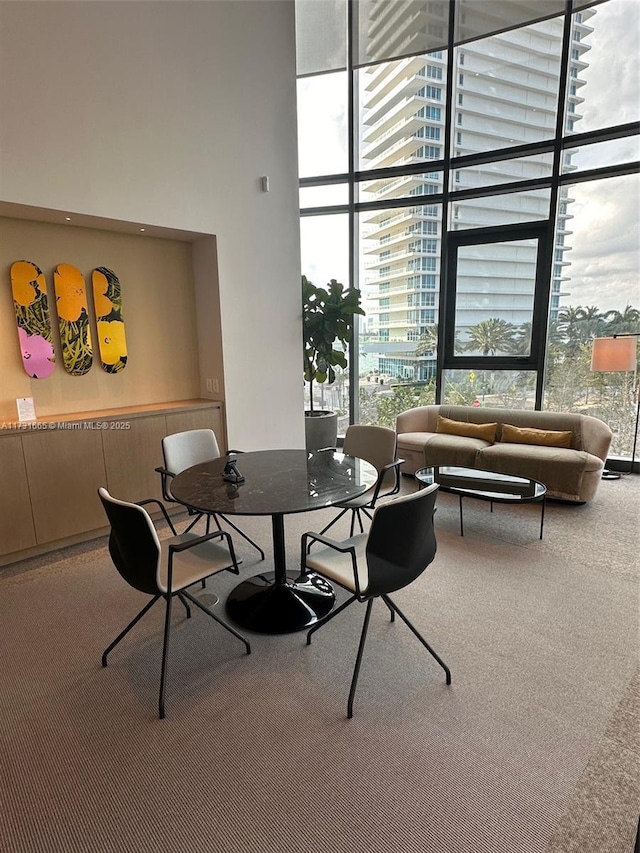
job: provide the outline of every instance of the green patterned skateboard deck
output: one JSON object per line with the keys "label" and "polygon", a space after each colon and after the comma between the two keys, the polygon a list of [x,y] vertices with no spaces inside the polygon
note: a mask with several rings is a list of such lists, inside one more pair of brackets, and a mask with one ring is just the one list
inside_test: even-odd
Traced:
{"label": "green patterned skateboard deck", "polygon": [[119,280],[114,272],[105,267],[93,269],[92,276],[92,284],[97,327],[98,343],[102,365],[105,371],[111,373],[117,373],[125,368],[127,361],[127,349],[124,323],[122,313],[121,289]]}
{"label": "green patterned skateboard deck", "polygon": [[68,264],[59,264],[54,271],[54,286],[63,360],[65,369],[70,375],[83,375],[92,367],[93,355],[85,283],[82,273],[75,266]]}
{"label": "green patterned skateboard deck", "polygon": [[45,378],[51,374],[55,367],[55,358],[46,283],[42,272],[36,264],[23,260],[14,262],[11,267],[11,284],[18,331],[19,342],[24,369],[30,377],[40,379]]}

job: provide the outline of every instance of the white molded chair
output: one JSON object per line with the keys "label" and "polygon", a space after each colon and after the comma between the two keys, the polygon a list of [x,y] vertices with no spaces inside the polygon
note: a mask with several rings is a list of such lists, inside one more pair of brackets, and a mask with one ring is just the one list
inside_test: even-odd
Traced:
{"label": "white molded chair", "polygon": [[[347,717],[352,717],[355,692],[374,598],[380,597],[390,610],[392,622],[396,612],[413,633],[445,671],[447,684],[451,684],[451,674],[448,667],[391,599],[389,594],[407,586],[418,578],[434,559],[437,547],[433,522],[438,485],[434,484],[413,494],[397,498],[376,507],[368,534],[361,533],[342,542],[338,542],[313,532],[304,533],[301,540],[301,570],[303,575],[311,571],[319,574],[352,593],[348,599],[310,629],[307,635],[307,644],[311,642],[311,635],[355,601],[366,602],[367,607],[348,700]],[[313,542],[324,544],[324,548],[308,553],[308,546]]]}
{"label": "white molded chair", "polygon": [[[162,488],[162,494],[165,501],[174,502],[170,487],[172,478],[186,469],[195,465],[216,459],[221,456],[214,431],[210,429],[193,429],[165,436],[162,440],[164,467],[155,469],[161,474]],[[259,552],[261,559],[265,559],[264,551],[226,516],[216,513],[206,513],[189,510],[189,515],[195,515],[194,519],[184,532],[188,532],[202,517],[206,515],[206,533],[210,528],[210,520],[213,519],[218,529],[221,529],[219,518],[223,520]],[[236,454],[240,451],[229,451]]]}
{"label": "white molded chair", "polygon": [[342,511],[319,532],[323,534],[348,512],[351,512],[350,536],[354,536],[355,522],[357,518],[361,534],[364,531],[361,513],[372,519],[371,511],[379,498],[395,494],[399,491],[399,468],[404,460],[396,458],[396,435],[395,430],[382,426],[354,424],[349,426],[345,434],[343,449],[344,454],[365,460],[374,466],[378,472],[377,482],[361,496],[335,505]]}
{"label": "white molded chair", "polygon": [[[189,587],[221,571],[239,572],[231,538],[226,531],[217,531],[201,536],[190,533],[177,534],[163,504],[153,499],[132,503],[113,498],[105,488],[99,488],[99,495],[111,526],[109,550],[113,563],[120,574],[130,586],[153,597],[107,648],[102,655],[102,665],[106,668],[108,655],[115,647],[160,598],[164,598],[166,606],[159,700],[159,717],[165,718],[166,673],[170,635],[172,601],[176,595],[185,607],[189,619],[191,614],[188,601],[194,604],[245,644],[247,655],[251,650],[249,642],[231,626],[216,615],[188,591]],[[174,536],[160,543],[151,518],[143,505],[154,504],[161,510]]]}

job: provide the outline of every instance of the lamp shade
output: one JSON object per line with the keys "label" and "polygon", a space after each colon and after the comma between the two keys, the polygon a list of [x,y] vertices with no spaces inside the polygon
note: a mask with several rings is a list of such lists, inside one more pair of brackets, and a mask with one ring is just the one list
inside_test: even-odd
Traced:
{"label": "lamp shade", "polygon": [[606,372],[631,371],[635,370],[636,364],[636,337],[604,337],[593,339],[591,371]]}

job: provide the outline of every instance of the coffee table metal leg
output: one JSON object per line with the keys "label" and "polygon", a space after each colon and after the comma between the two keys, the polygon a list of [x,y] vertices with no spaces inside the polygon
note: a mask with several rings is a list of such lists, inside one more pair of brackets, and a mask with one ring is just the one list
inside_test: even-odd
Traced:
{"label": "coffee table metal leg", "polygon": [[547,496],[543,496],[541,503],[542,505],[541,512],[540,535],[539,539],[543,539],[543,531],[545,511],[546,497]]}
{"label": "coffee table metal leg", "polygon": [[463,517],[462,498],[462,494],[460,494],[459,497],[459,504],[460,526],[460,535],[464,537],[463,526]]}

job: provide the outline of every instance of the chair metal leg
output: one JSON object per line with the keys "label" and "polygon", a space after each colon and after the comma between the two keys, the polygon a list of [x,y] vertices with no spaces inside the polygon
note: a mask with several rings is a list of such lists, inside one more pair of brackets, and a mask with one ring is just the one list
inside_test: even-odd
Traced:
{"label": "chair metal leg", "polygon": [[339,519],[343,517],[343,515],[349,511],[348,508],[342,509],[340,513],[334,517],[335,518],[320,531],[320,535],[324,535]]}
{"label": "chair metal leg", "polygon": [[181,593],[177,593],[178,597],[185,608],[187,614],[187,618],[191,618],[191,611],[188,603]]}
{"label": "chair metal leg", "polygon": [[194,604],[202,610],[224,628],[245,644],[247,654],[251,654],[251,647],[248,641],[237,631],[225,621],[221,619],[216,615],[200,601],[185,590],[181,592]]}
{"label": "chair metal leg", "polygon": [[[254,548],[259,552],[262,561],[265,559],[265,554],[258,544],[251,539],[248,535],[230,520],[230,519],[223,515],[219,516]],[[219,523],[218,525],[219,529],[221,529]],[[217,522],[217,515],[216,520]]]}
{"label": "chair metal leg", "polygon": [[364,533],[364,530],[360,511],[359,507],[354,509],[352,509],[352,513],[350,531],[350,536],[353,537],[355,530],[355,522],[357,518],[360,533]]}
{"label": "chair metal leg", "polygon": [[156,603],[160,597],[160,595],[156,595],[152,600],[145,605],[142,609],[117,637],[108,647],[104,652],[102,656],[102,666],[107,667],[107,656],[115,647],[137,623],[151,608]]}
{"label": "chair metal leg", "polygon": [[326,624],[341,612],[354,601],[356,600],[357,596],[353,595],[321,620],[316,623],[307,633],[307,645],[310,645],[311,641],[311,634]]}
{"label": "chair metal leg", "polygon": [[446,675],[446,685],[451,684],[451,673],[448,667],[435,651],[427,642],[392,600],[386,595],[381,595],[382,598],[390,609],[393,609],[402,619],[412,632],[444,670]]}
{"label": "chair metal leg", "polygon": [[166,672],[168,656],[170,632],[171,606],[173,595],[167,593],[166,597],[166,607],[162,661],[159,698],[159,716],[161,720],[165,717]]}
{"label": "chair metal leg", "polygon": [[348,701],[348,718],[352,718],[353,714],[353,701],[355,694],[366,638],[367,634],[373,602],[374,598],[370,598],[367,603],[367,607],[362,631],[350,690]]}
{"label": "chair metal leg", "polygon": [[395,612],[393,608],[385,601],[385,603],[389,610],[390,614],[390,620],[391,622],[395,622]]}
{"label": "chair metal leg", "polygon": [[193,527],[194,527],[203,516],[203,513],[197,513],[193,521],[187,526],[183,532],[183,533],[187,533],[191,531]]}

